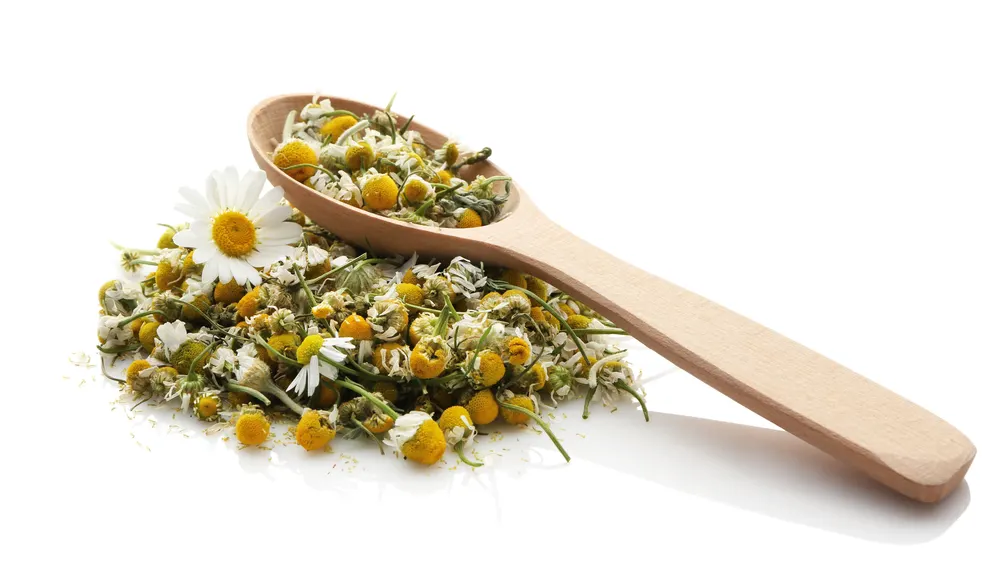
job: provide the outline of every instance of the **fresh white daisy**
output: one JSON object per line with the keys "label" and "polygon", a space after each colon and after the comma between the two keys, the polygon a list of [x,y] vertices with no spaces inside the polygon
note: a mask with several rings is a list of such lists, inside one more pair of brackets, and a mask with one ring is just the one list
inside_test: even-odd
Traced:
{"label": "fresh white daisy", "polygon": [[330,379],[336,379],[339,373],[336,364],[343,364],[347,358],[346,350],[351,350],[355,348],[351,337],[336,337],[324,338],[317,334],[306,336],[302,342],[296,352],[298,360],[303,366],[286,390],[299,394],[313,395],[320,385],[320,377],[324,376]]}
{"label": "fresh white daisy", "polygon": [[188,203],[177,205],[178,210],[194,219],[190,228],[177,232],[173,241],[180,246],[194,248],[193,259],[195,263],[204,265],[201,281],[209,283],[217,279],[224,283],[234,280],[240,284],[260,285],[261,277],[257,269],[264,267],[292,254],[289,244],[297,242],[301,236],[301,226],[286,220],[292,213],[291,208],[280,204],[284,191],[278,186],[261,195],[265,181],[265,174],[260,171],[249,171],[241,180],[235,168],[230,167],[223,171],[213,172],[206,182],[206,193],[204,197],[191,188],[181,188],[180,193]]}

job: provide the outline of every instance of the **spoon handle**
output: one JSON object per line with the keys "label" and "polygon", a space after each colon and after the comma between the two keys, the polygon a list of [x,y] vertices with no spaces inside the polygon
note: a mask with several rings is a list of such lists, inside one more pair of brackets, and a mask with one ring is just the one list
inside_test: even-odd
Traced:
{"label": "spoon handle", "polygon": [[924,502],[935,502],[947,496],[961,481],[977,452],[970,440],[950,424],[930,412],[853,371],[777,333],[718,304],[624,262],[570,234],[552,222],[536,223],[508,245],[499,246],[513,265],[560,286],[629,331],[631,335],[662,356],[754,412],[827,453],[859,469],[895,491]]}

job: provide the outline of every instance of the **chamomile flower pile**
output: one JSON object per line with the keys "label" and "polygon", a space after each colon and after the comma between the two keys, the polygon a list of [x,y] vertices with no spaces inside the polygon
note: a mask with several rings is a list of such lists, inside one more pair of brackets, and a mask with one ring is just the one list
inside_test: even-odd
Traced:
{"label": "chamomile flower pile", "polygon": [[[296,417],[295,441],[308,451],[329,451],[333,439],[368,439],[415,462],[432,465],[450,448],[468,465],[481,465],[470,445],[485,424],[538,425],[570,460],[542,415],[569,398],[583,396],[585,418],[595,396],[607,404],[630,395],[646,408],[635,375],[623,351],[611,341],[624,332],[586,306],[541,280],[510,269],[491,269],[458,256],[449,261],[373,256],[349,246],[283,202],[281,188],[265,190],[264,175],[255,171],[241,176],[232,168],[211,174],[203,192],[183,188],[180,209],[191,221],[166,228],[153,250],[122,250],[121,264],[134,280],[111,280],[99,288],[98,346],[105,366],[122,367],[121,388],[138,400],[175,401],[192,416],[232,428],[241,444],[258,446],[268,440],[276,417]],[[293,128],[302,142],[322,137],[343,146],[370,144],[374,158],[398,159],[399,150],[410,149],[421,161],[392,163],[400,169],[372,177],[407,175],[460,161],[417,152],[419,137],[402,129],[396,136],[403,147],[387,147],[379,117],[366,119],[371,128],[356,129],[353,116],[332,114],[321,102],[302,111],[304,123]],[[362,174],[378,167],[361,162]]]}
{"label": "chamomile flower pile", "polygon": [[290,111],[282,136],[271,157],[273,163],[294,179],[327,196],[387,217],[425,225],[465,228],[478,227],[498,220],[509,194],[510,178],[501,176],[487,178],[479,176],[467,181],[461,178],[463,167],[483,161],[492,154],[489,147],[475,153],[454,140],[448,140],[436,149],[427,144],[418,131],[410,128],[412,117],[400,125],[398,117],[391,111],[392,103],[371,115],[359,116],[347,110],[335,109],[327,99],[315,99],[300,111]]}

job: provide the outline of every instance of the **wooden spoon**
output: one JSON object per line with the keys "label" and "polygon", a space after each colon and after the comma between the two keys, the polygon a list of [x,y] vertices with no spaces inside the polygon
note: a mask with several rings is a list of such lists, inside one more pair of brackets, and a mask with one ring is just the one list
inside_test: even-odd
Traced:
{"label": "wooden spoon", "polygon": [[[515,183],[506,210],[506,219],[475,229],[442,229],[390,220],[327,197],[290,178],[268,160],[290,110],[300,110],[312,100],[312,95],[285,95],[262,101],[248,116],[248,136],[254,157],[273,185],[282,187],[288,200],[317,223],[349,242],[383,253],[418,254],[448,259],[456,255],[521,270],[557,285],[614,321],[648,347],[726,395],[784,429],[907,496],[927,503],[943,499],[960,483],[976,454],[975,446],[961,432],[937,416],[868,379],[791,340],[713,302],[622,261],[581,240],[547,219]],[[463,167],[463,179],[506,174],[489,162]],[[335,108],[370,114],[382,108],[339,98],[329,98]],[[415,121],[412,125],[431,147],[439,147],[447,138]]]}

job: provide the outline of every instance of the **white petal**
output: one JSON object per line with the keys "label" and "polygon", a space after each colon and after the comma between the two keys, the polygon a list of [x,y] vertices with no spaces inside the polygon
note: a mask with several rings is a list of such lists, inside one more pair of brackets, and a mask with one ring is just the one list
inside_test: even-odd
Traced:
{"label": "white petal", "polygon": [[282,245],[294,242],[301,238],[301,228],[297,223],[284,221],[280,223],[261,229],[257,235],[260,242],[266,245]]}
{"label": "white petal", "polygon": [[211,173],[206,180],[206,191],[205,196],[210,213],[216,213],[222,211],[222,208],[220,204],[218,190],[219,182],[218,178],[219,172],[216,171]]}
{"label": "white petal", "polygon": [[291,383],[286,389],[286,391],[295,391],[295,393],[301,393],[306,386],[306,378],[308,375],[307,369],[303,368],[299,370],[296,376]]}
{"label": "white petal", "polygon": [[204,264],[208,261],[222,256],[221,252],[212,244],[204,246],[200,246],[196,248],[192,255],[192,260],[197,264]]}
{"label": "white petal", "polygon": [[202,282],[214,282],[218,277],[218,262],[219,258],[212,258],[206,262],[202,271]]}
{"label": "white petal", "polygon": [[204,196],[192,188],[184,187],[180,187],[179,192],[186,201],[194,207],[207,212],[209,211],[209,206]]}
{"label": "white petal", "polygon": [[334,380],[338,377],[339,371],[337,368],[330,365],[326,363],[319,363],[319,371],[321,375],[326,377],[332,380]]}
{"label": "white petal", "polygon": [[315,355],[310,358],[310,361],[308,367],[309,371],[308,378],[308,395],[312,396],[319,384],[320,377],[319,368],[319,363],[318,359]]}
{"label": "white petal", "polygon": [[185,229],[175,233],[173,240],[176,245],[183,247],[196,247],[201,243],[198,236],[190,229]]}
{"label": "white petal", "polygon": [[249,268],[248,279],[249,283],[255,286],[260,285],[261,281],[261,277],[258,271],[252,267]]}
{"label": "white petal", "polygon": [[229,259],[230,268],[233,278],[238,285],[245,285],[247,281],[246,265],[242,260],[236,259]]}
{"label": "white petal", "polygon": [[239,208],[243,213],[248,213],[256,203],[263,188],[266,177],[264,172],[257,170],[250,170],[243,178],[240,184],[240,188],[243,195],[243,200]]}
{"label": "white petal", "polygon": [[182,204],[180,203],[175,205],[176,210],[193,219],[207,219],[209,216],[207,209],[203,209],[189,204]]}
{"label": "white petal", "polygon": [[224,256],[220,256],[211,260],[218,263],[218,267],[219,281],[223,283],[229,283],[232,279],[232,271],[230,265],[230,259]]}
{"label": "white petal", "polygon": [[224,194],[223,200],[225,208],[230,209],[238,209],[242,202],[243,197],[240,190],[239,177],[236,167],[230,166],[224,170],[224,179],[225,185],[223,190]]}
{"label": "white petal", "polygon": [[292,213],[292,208],[284,205],[279,205],[255,219],[254,222],[256,226],[263,228],[275,225],[286,220]]}
{"label": "white petal", "polygon": [[257,201],[248,214],[252,219],[270,210],[279,204],[284,195],[283,189],[280,187],[275,187],[267,192]]}
{"label": "white petal", "polygon": [[262,246],[258,246],[258,250],[250,254],[246,259],[249,264],[255,267],[264,267],[274,263],[292,254],[293,250],[290,246]]}

